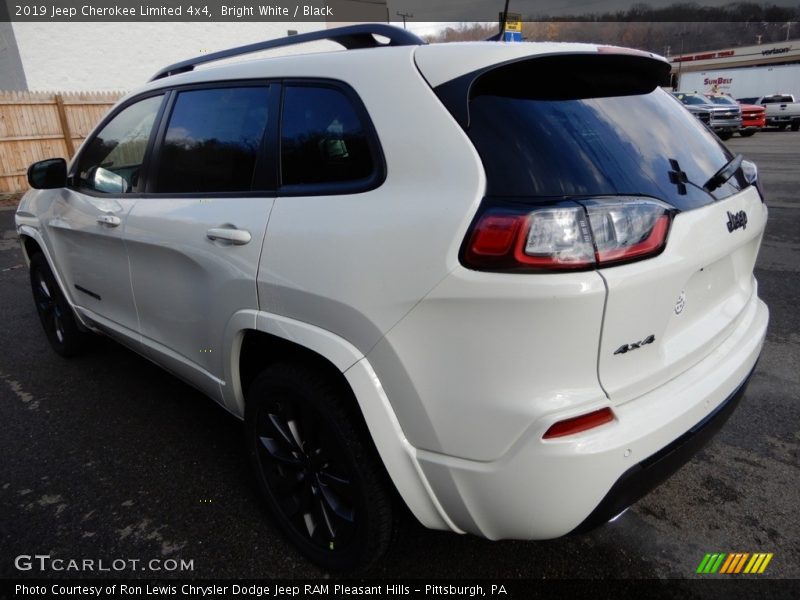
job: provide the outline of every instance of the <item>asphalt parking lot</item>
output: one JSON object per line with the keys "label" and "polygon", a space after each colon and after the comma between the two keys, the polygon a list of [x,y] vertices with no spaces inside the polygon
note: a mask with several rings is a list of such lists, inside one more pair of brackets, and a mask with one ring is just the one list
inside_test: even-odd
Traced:
{"label": "asphalt parking lot", "polygon": [[[134,559],[171,558],[193,560],[193,572],[176,574],[201,578],[270,578],[317,577],[322,575],[279,537],[262,511],[245,456],[240,424],[209,400],[145,360],[110,341],[100,341],[92,353],[73,360],[61,359],[50,350],[36,316],[10,210],[0,211],[0,577],[26,576],[14,568],[14,556],[41,553],[63,558]],[[770,206],[770,218],[757,268],[761,296],[769,306],[772,318],[762,358],[742,403],[718,436],[682,470],[613,523],[587,535],[545,542],[489,542],[473,537],[429,531],[412,522],[376,575],[380,577],[449,578],[690,578],[706,552],[774,552],[766,577],[800,578],[800,520],[797,516],[800,489],[800,315],[796,307],[800,289],[800,134],[786,131],[729,140],[730,147],[758,163]]]}

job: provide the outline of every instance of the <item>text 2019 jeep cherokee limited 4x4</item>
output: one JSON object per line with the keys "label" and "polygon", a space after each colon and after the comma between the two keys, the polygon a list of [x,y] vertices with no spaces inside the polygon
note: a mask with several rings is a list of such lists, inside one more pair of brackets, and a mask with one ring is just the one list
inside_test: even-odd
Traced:
{"label": "text 2019 jeep cherokee limited 4x4", "polygon": [[[86,140],[68,167],[60,158],[34,164],[16,217],[41,321],[54,349],[65,356],[79,350],[89,330],[107,334],[189,382],[243,420],[258,482],[279,527],[308,557],[327,568],[364,567],[387,550],[395,517],[393,486],[416,518],[428,527],[499,538],[544,539],[588,529],[617,515],[676,468],[723,423],[741,395],[762,348],[769,313],[758,297],[753,270],[767,216],[754,165],[730,153],[720,141],[659,87],[670,71],[667,62],[654,55],[614,47],[545,43],[470,43],[427,45],[404,31],[381,25],[360,25],[258,44],[173,65],[117,105]],[[195,69],[201,63],[261,49],[323,38],[340,42],[347,51],[256,60]]]}

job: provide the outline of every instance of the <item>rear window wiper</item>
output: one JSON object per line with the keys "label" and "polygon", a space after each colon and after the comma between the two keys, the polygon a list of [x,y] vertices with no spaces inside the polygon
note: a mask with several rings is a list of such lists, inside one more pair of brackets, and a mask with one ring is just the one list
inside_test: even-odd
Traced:
{"label": "rear window wiper", "polygon": [[721,186],[732,177],[740,169],[743,159],[743,155],[738,154],[720,169],[703,185],[703,189],[708,192],[712,192]]}

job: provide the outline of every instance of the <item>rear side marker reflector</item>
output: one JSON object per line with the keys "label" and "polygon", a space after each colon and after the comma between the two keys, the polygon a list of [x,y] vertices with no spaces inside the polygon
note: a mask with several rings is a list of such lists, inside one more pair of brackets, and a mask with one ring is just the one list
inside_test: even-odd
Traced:
{"label": "rear side marker reflector", "polygon": [[552,439],[571,435],[591,429],[610,422],[614,420],[614,415],[610,408],[604,408],[599,410],[580,416],[560,421],[552,425],[544,434],[543,439]]}

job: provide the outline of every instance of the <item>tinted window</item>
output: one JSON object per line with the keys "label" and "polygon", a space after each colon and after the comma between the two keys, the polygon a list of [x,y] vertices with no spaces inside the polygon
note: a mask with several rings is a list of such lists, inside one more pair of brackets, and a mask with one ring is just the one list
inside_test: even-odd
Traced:
{"label": "tinted window", "polygon": [[702,96],[695,94],[682,94],[680,93],[675,95],[679,100],[685,104],[694,105],[702,105],[711,103],[710,100]]}
{"label": "tinted window", "polygon": [[715,104],[722,105],[735,105],[733,106],[739,105],[732,98],[725,96],[711,96],[707,97]]}
{"label": "tinted window", "polygon": [[340,183],[366,180],[374,174],[375,168],[366,128],[349,99],[340,91],[332,88],[304,86],[289,86],[285,89],[281,130],[281,168],[283,185]]}
{"label": "tinted window", "polygon": [[162,193],[237,192],[250,190],[257,157],[267,122],[268,102],[268,87],[240,87],[234,88],[198,90],[179,92],[171,116],[160,155],[155,191]]}
{"label": "tinted window", "polygon": [[778,103],[790,103],[794,101],[792,96],[786,95],[776,95],[772,96],[763,98],[762,102],[763,104]]}
{"label": "tinted window", "polygon": [[119,113],[90,141],[81,155],[77,171],[80,186],[102,192],[122,193],[136,191],[139,181],[139,174],[148,142],[163,96],[155,96],[140,101],[125,108]]}
{"label": "tinted window", "polygon": [[[538,100],[498,95],[481,95],[471,101],[469,134],[480,154],[486,170],[489,195],[535,197],[590,196],[624,194],[647,195],[665,200],[680,208],[702,205],[711,199],[701,188],[732,156],[703,125],[660,88],[646,94],[566,100]],[[673,180],[676,176],[669,160],[675,160],[690,183],[682,195]],[[713,193],[722,198],[738,190],[736,177]]]}

